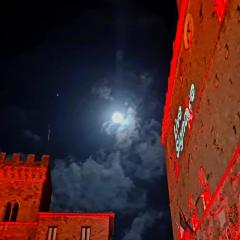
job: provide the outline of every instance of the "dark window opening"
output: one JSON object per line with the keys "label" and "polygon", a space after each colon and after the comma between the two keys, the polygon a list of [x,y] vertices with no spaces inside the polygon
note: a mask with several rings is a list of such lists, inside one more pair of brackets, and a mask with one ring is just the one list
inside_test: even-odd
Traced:
{"label": "dark window opening", "polygon": [[6,206],[4,218],[4,220],[2,221],[7,222],[8,222],[10,218],[11,211],[12,205],[9,201]]}
{"label": "dark window opening", "polygon": [[17,203],[15,203],[13,207],[13,208],[10,221],[16,222],[15,221],[17,220],[17,216],[19,208],[19,204]]}

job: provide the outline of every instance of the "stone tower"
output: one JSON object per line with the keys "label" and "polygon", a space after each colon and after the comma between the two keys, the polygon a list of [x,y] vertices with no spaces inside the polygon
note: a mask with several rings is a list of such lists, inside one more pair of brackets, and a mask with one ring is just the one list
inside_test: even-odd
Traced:
{"label": "stone tower", "polygon": [[[33,227],[38,220],[38,215],[39,211],[48,211],[50,203],[51,193],[51,186],[49,170],[49,156],[43,155],[40,161],[36,161],[34,154],[28,154],[24,160],[20,154],[15,153],[11,156],[7,157],[5,153],[1,153],[0,156],[0,211],[1,222],[0,228],[4,226],[4,223],[9,222],[9,236],[16,233],[16,237],[22,233],[25,236],[24,228],[28,229]],[[5,229],[6,235],[8,231],[5,224]],[[31,238],[31,234],[29,234],[30,240]],[[7,236],[4,238],[7,239]]]}

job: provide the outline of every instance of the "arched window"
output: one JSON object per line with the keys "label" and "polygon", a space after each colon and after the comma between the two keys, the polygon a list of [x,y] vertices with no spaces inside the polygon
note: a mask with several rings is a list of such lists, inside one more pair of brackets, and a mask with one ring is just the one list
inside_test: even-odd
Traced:
{"label": "arched window", "polygon": [[6,222],[8,222],[10,218],[11,211],[12,207],[12,204],[9,202],[8,202],[5,209],[5,213],[3,221]]}
{"label": "arched window", "polygon": [[8,202],[5,209],[4,219],[3,220],[4,222],[8,222],[12,221],[13,222],[17,220],[17,217],[19,209],[19,205],[16,201],[13,205],[11,202]]}
{"label": "arched window", "polygon": [[10,221],[16,221],[19,208],[19,204],[16,202],[14,205],[12,210],[11,217]]}

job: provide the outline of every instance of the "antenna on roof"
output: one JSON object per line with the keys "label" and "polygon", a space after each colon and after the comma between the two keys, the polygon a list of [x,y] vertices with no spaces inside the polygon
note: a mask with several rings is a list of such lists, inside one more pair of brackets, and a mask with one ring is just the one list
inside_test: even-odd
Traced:
{"label": "antenna on roof", "polygon": [[48,124],[48,133],[47,138],[48,144],[50,142],[51,132],[50,124]]}

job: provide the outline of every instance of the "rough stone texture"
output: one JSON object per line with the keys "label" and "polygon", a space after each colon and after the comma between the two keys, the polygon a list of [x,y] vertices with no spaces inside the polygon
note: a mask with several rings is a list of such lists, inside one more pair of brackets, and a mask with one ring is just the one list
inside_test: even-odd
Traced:
{"label": "rough stone texture", "polygon": [[1,221],[0,226],[0,240],[34,240],[35,238],[37,226],[37,223],[2,223]]}
{"label": "rough stone texture", "polygon": [[61,239],[68,240],[72,239],[77,240],[82,239],[80,238],[81,232],[81,227],[91,226],[91,240],[110,240],[110,229],[112,228],[110,218],[107,216],[90,216],[92,215],[86,216],[77,216],[79,215],[73,216],[71,214],[67,214],[63,216],[47,216],[42,218],[40,214],[39,224],[37,232],[36,240],[45,240],[47,236],[48,228],[50,226],[57,226],[57,239]]}
{"label": "rough stone texture", "polygon": [[[0,153],[0,240],[46,240],[49,225],[50,226],[57,226],[57,240],[69,240],[80,239],[81,227],[86,226],[91,227],[91,240],[109,240],[111,237],[113,229],[114,213],[56,213],[40,212],[43,211],[48,211],[51,197],[51,183],[49,163],[49,156],[43,156],[40,161],[35,161],[35,156],[32,154],[27,156],[25,160],[21,158],[20,154],[14,154],[10,157],[4,153]],[[19,203],[19,209],[16,221],[12,222],[4,222],[4,218],[7,202]]]}
{"label": "rough stone texture", "polygon": [[182,2],[182,0],[177,0],[177,3],[178,11],[180,11]]}
{"label": "rough stone texture", "polygon": [[[38,214],[40,206],[41,197],[43,189],[43,183],[45,182],[48,165],[48,157],[43,157],[41,161],[34,161],[34,155],[29,155],[28,159],[22,161],[19,154],[13,154],[12,159],[7,161],[4,154],[1,154],[0,161],[0,200],[1,204],[0,213],[1,220],[3,220],[6,204],[9,202],[13,203],[16,202],[19,204],[19,210],[17,218],[17,221],[22,222],[36,222],[38,219]],[[49,202],[50,196],[45,195],[45,199]]]}
{"label": "rough stone texture", "polygon": [[[194,22],[194,31],[192,44],[189,49],[185,49],[183,40],[178,58],[178,62],[175,77],[170,109],[168,134],[164,140],[165,151],[166,155],[171,210],[174,239],[177,239],[177,227],[180,223],[179,214],[181,208],[189,219],[193,213],[189,205],[190,194],[192,194],[194,206],[196,208],[198,220],[202,217],[205,211],[202,198],[203,190],[199,185],[199,170],[202,166],[205,170],[207,182],[207,187],[209,187],[211,197],[219,185],[221,177],[223,176],[240,142],[240,55],[240,2],[236,0],[230,0],[225,16],[224,21],[220,23],[214,10],[216,1],[189,0],[187,12],[191,14]],[[195,83],[195,101],[193,105],[193,120],[191,130],[187,129],[184,141],[184,149],[179,159],[176,158],[175,142],[173,129],[179,106],[186,107],[186,98],[189,94],[190,84]],[[220,219],[212,225],[208,232],[215,232],[214,236],[207,235],[207,238],[200,234],[195,239],[226,239],[226,233],[229,220],[228,216],[225,209],[223,214],[211,216],[214,219]],[[228,183],[224,185],[224,199],[236,199],[223,208],[228,209],[235,205],[235,213],[240,211],[237,199],[239,199],[240,190],[238,189],[233,193],[229,186],[232,180],[227,179]],[[239,221],[236,215],[230,220],[236,224]],[[176,164],[179,168],[179,176],[175,176]],[[219,232],[219,224],[222,226],[224,234]],[[232,225],[230,225],[230,231],[234,232]],[[198,233],[206,230],[199,228]],[[238,178],[238,172],[233,177]]]}

